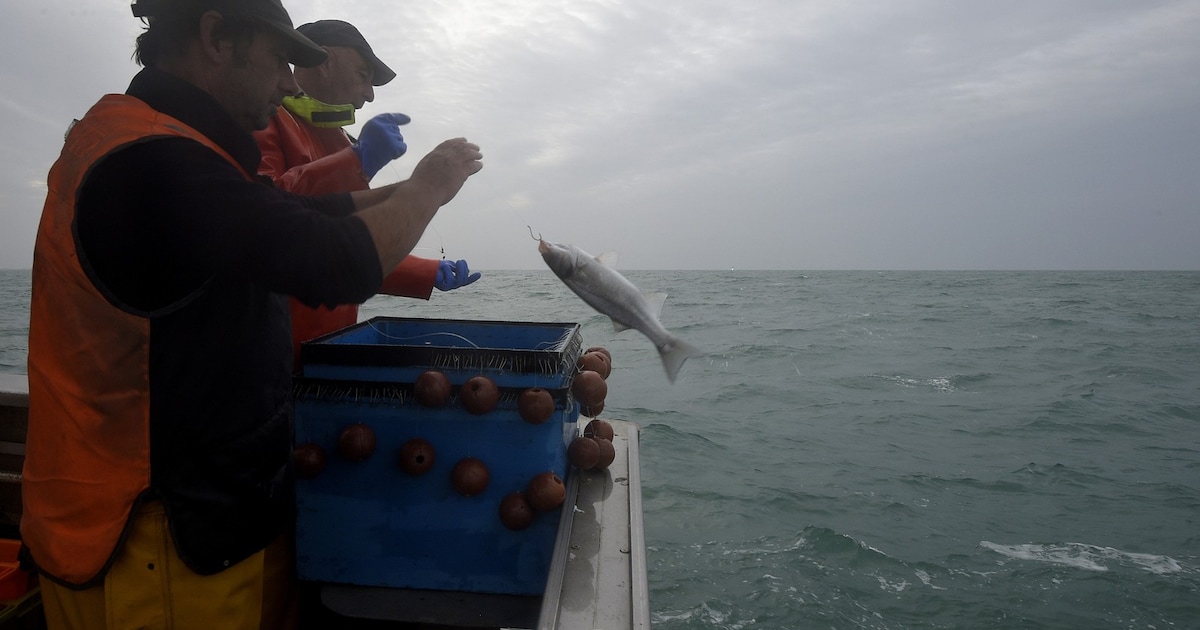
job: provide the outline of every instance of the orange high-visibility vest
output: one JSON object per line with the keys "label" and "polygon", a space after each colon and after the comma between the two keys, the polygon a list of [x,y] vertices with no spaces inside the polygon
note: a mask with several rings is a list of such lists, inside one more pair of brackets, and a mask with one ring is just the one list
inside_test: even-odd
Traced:
{"label": "orange high-visibility vest", "polygon": [[96,582],[115,557],[139,496],[150,487],[149,318],[120,309],[102,294],[87,275],[73,232],[77,194],[91,168],[103,157],[130,144],[162,137],[184,137],[200,142],[245,172],[233,157],[198,131],[127,95],[106,95],[69,130],[63,150],[48,176],[48,193],[38,231],[34,254],[28,362],[29,396],[29,425],[22,485],[23,505],[21,536],[41,571],[64,583],[81,586]]}
{"label": "orange high-visibility vest", "polygon": [[[296,194],[319,195],[369,189],[369,182],[362,172],[359,158],[350,150],[351,142],[341,128],[323,128],[310,125],[280,106],[266,129],[255,131],[254,136],[263,155],[258,174],[270,177],[279,188]],[[310,307],[293,298],[290,307],[295,365],[300,366],[300,349],[303,342],[357,323],[359,311],[358,304]],[[409,255],[386,277],[380,289],[381,294],[430,300],[440,261]]]}

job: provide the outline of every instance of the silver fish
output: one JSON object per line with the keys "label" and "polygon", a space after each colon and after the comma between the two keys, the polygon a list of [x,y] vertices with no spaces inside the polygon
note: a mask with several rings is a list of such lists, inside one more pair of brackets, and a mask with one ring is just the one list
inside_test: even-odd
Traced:
{"label": "silver fish", "polygon": [[675,336],[663,327],[659,318],[666,293],[644,293],[612,267],[616,254],[608,253],[593,257],[575,246],[549,242],[539,238],[538,249],[546,263],[564,284],[598,312],[611,318],[616,331],[636,329],[648,338],[658,350],[669,380],[673,383],[686,358],[703,356],[703,352]]}

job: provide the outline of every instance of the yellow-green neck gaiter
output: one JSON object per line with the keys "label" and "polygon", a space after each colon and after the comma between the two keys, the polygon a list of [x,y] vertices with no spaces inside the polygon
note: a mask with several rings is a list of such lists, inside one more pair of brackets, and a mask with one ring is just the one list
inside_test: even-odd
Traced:
{"label": "yellow-green neck gaiter", "polygon": [[355,109],[353,105],[330,105],[306,95],[302,94],[294,97],[284,97],[282,104],[287,111],[303,119],[313,126],[321,128],[338,128],[353,124],[355,120]]}

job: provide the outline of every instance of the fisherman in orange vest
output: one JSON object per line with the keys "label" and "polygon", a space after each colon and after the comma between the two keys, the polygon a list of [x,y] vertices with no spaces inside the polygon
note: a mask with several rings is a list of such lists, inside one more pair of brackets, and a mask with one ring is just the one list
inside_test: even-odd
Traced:
{"label": "fisherman in orange vest", "polygon": [[436,213],[482,165],[478,147],[461,138],[445,141],[418,162],[408,181],[377,189],[304,198],[266,184],[255,175],[262,158],[251,132],[265,127],[284,97],[299,93],[289,62],[307,68],[324,62],[327,52],[296,31],[280,0],[136,0],[131,7],[149,25],[137,39],[135,59],[144,66],[123,94],[107,94],[73,126],[47,180],[48,192],[34,250],[28,363],[29,417],[23,473],[22,558],[39,570],[47,628],[259,629],[285,627],[290,580],[286,532],[294,518],[290,399],[292,359],[286,295],[312,305],[358,303],[377,293],[384,277],[411,251]]}
{"label": "fisherman in orange vest", "polygon": [[[408,148],[398,127],[409,122],[409,116],[397,113],[379,114],[365,123],[357,141],[343,130],[355,121],[355,111],[374,100],[374,88],[391,82],[397,74],[377,56],[355,25],[339,20],[323,20],[302,25],[296,29],[328,52],[326,62],[310,68],[296,68],[295,75],[302,94],[285,98],[267,128],[254,134],[264,157],[258,172],[271,178],[279,187],[299,194],[314,195],[367,189],[371,180],[384,165],[405,154]],[[481,276],[470,271],[466,261],[426,259],[409,255],[385,278],[381,292],[390,295],[429,299],[434,287],[447,292],[472,283]],[[291,303],[293,346],[299,360],[300,343],[357,322],[358,304],[311,308],[294,299]]]}

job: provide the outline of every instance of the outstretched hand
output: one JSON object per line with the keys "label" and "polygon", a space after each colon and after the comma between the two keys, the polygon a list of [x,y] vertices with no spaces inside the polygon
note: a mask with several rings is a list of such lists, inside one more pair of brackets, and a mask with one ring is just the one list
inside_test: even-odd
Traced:
{"label": "outstretched hand", "polygon": [[444,205],[455,197],[468,177],[482,169],[482,155],[478,146],[469,142],[464,138],[455,138],[443,142],[419,161],[407,183],[423,188],[435,196],[435,201],[439,206]]}
{"label": "outstretched hand", "polygon": [[406,154],[407,146],[399,129],[400,125],[407,124],[411,120],[407,115],[399,113],[386,113],[374,116],[364,124],[357,144],[352,146],[360,160],[364,174],[370,179],[389,162]]}
{"label": "outstretched hand", "polygon": [[465,260],[452,261],[444,259],[440,261],[434,285],[438,289],[442,291],[448,291],[468,285],[481,278],[481,273],[477,272],[471,273]]}

